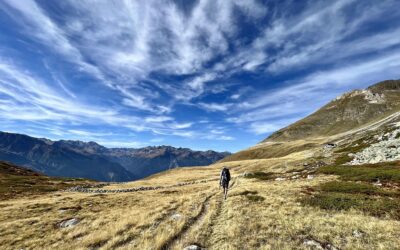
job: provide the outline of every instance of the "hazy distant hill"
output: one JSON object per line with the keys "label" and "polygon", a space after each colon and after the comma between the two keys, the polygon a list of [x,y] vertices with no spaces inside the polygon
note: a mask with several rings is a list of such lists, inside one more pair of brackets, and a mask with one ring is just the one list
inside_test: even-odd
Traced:
{"label": "hazy distant hill", "polygon": [[0,159],[9,161],[38,171],[50,176],[79,177],[105,181],[126,181],[134,179],[135,176],[117,163],[108,160],[107,158],[72,149],[64,146],[62,142],[52,142],[48,140],[39,139],[20,134],[6,133],[0,132]]}
{"label": "hazy distant hill", "polygon": [[205,151],[195,151],[188,148],[176,148],[169,146],[158,146],[154,147],[148,147],[136,149],[129,149],[125,148],[117,149],[118,148],[110,149],[104,154],[110,159],[119,163],[137,176],[147,176],[170,168],[186,166],[202,166],[209,165],[231,154],[227,152],[216,152],[211,150]]}
{"label": "hazy distant hill", "polygon": [[47,139],[41,139],[19,134],[8,133],[0,132],[0,160],[6,160],[41,172],[51,176],[80,177],[104,181],[127,181],[140,178],[171,168],[181,166],[195,166],[208,165],[225,157],[228,153],[220,153],[212,151],[194,151],[184,148],[174,148],[169,146],[149,147],[137,149],[121,148],[112,148],[110,149],[93,142],[72,141],[68,140],[52,141]]}

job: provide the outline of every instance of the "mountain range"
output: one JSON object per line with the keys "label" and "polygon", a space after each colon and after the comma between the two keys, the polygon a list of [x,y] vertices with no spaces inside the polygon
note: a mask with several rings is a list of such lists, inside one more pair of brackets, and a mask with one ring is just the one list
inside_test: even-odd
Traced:
{"label": "mountain range", "polygon": [[230,153],[225,152],[221,153],[213,151],[196,151],[186,148],[176,148],[169,146],[162,146],[139,148],[108,148],[93,142],[88,142],[65,140],[53,141],[42,138],[36,138],[25,135],[5,132],[0,132],[0,160],[5,160],[40,172],[50,176],[77,177],[85,178],[102,181],[129,181],[145,177],[158,172],[172,168],[186,166],[199,166],[208,165],[222,159]]}
{"label": "mountain range", "polygon": [[[0,226],[3,230],[4,246],[11,248],[76,248],[179,249],[349,249],[392,249],[400,244],[398,229],[400,217],[400,97],[400,80],[382,82],[362,90],[355,90],[337,97],[314,113],[274,133],[254,146],[228,156],[212,165],[205,167],[175,168],[152,176],[147,179],[121,183],[92,183],[88,180],[46,177],[0,161]],[[135,168],[139,171],[148,170],[160,162],[166,168],[182,164],[184,159],[200,159],[194,151],[169,147],[149,147],[141,149],[108,149],[93,142],[67,141],[55,142],[18,135],[2,133],[0,140],[3,145],[1,152],[13,152],[13,157],[46,159],[51,155],[64,158],[77,155],[116,164],[121,169],[132,174],[124,165],[136,165],[135,160],[151,167]],[[229,167],[232,177],[227,200],[218,184],[218,177],[223,167]],[[212,151],[202,152],[210,158]],[[46,216],[37,217],[45,212]],[[242,232],[257,232],[252,234]]]}

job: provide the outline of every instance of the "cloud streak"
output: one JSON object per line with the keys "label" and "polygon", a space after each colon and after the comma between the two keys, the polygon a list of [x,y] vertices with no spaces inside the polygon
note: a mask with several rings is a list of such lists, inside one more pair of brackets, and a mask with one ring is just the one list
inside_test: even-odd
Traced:
{"label": "cloud streak", "polygon": [[[252,141],[310,113],[340,93],[389,78],[399,78],[400,36],[400,13],[392,11],[400,6],[395,0],[361,2],[350,0],[326,1],[274,1],[270,2],[233,0],[175,1],[132,1],[128,0],[106,1],[69,1],[49,3],[34,0],[18,1],[5,0],[0,5],[2,36],[6,42],[0,52],[0,118],[21,124],[46,122],[77,136],[106,138],[107,130],[134,131],[144,141],[167,141],[182,144],[204,140],[218,140],[222,143],[250,137]],[[203,120],[214,127],[204,126]],[[15,46],[24,43],[23,47]]]}

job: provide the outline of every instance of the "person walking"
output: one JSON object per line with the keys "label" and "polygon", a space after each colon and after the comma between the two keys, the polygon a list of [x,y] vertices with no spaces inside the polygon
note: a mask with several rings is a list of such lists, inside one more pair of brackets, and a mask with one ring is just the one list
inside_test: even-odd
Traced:
{"label": "person walking", "polygon": [[231,178],[229,169],[226,167],[224,167],[221,172],[220,177],[220,186],[222,186],[224,191],[224,198],[226,201],[229,186],[229,182]]}

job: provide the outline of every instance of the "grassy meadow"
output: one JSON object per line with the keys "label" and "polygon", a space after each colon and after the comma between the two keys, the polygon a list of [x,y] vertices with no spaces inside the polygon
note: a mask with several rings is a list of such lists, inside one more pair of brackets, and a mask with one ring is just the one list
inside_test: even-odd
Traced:
{"label": "grassy meadow", "polygon": [[[381,180],[384,185],[380,186],[373,185],[374,177],[364,176],[362,167],[354,167],[353,175],[344,174],[340,166],[335,167],[327,166],[316,169],[311,161],[307,165],[299,156],[305,154],[292,154],[282,158],[261,159],[218,163],[209,167],[187,168],[178,168],[135,182],[109,184],[101,189],[114,190],[145,186],[160,186],[162,189],[122,193],[87,193],[54,191],[45,195],[16,197],[0,201],[0,244],[3,249],[181,249],[192,244],[209,249],[315,249],[308,241],[316,242],[322,247],[333,246],[337,249],[392,249],[400,244],[400,223],[398,214],[399,194],[396,187],[388,184],[397,179],[398,169],[395,164],[387,167],[389,177]],[[230,167],[232,175],[231,187],[227,201],[223,199],[222,191],[218,185],[218,174],[223,165]],[[60,223],[71,218],[79,219],[79,223],[72,227],[60,228]],[[377,170],[379,177],[387,175]],[[371,169],[377,166],[364,166]],[[177,186],[178,182],[186,185]],[[357,175],[360,179],[354,179]]]}

